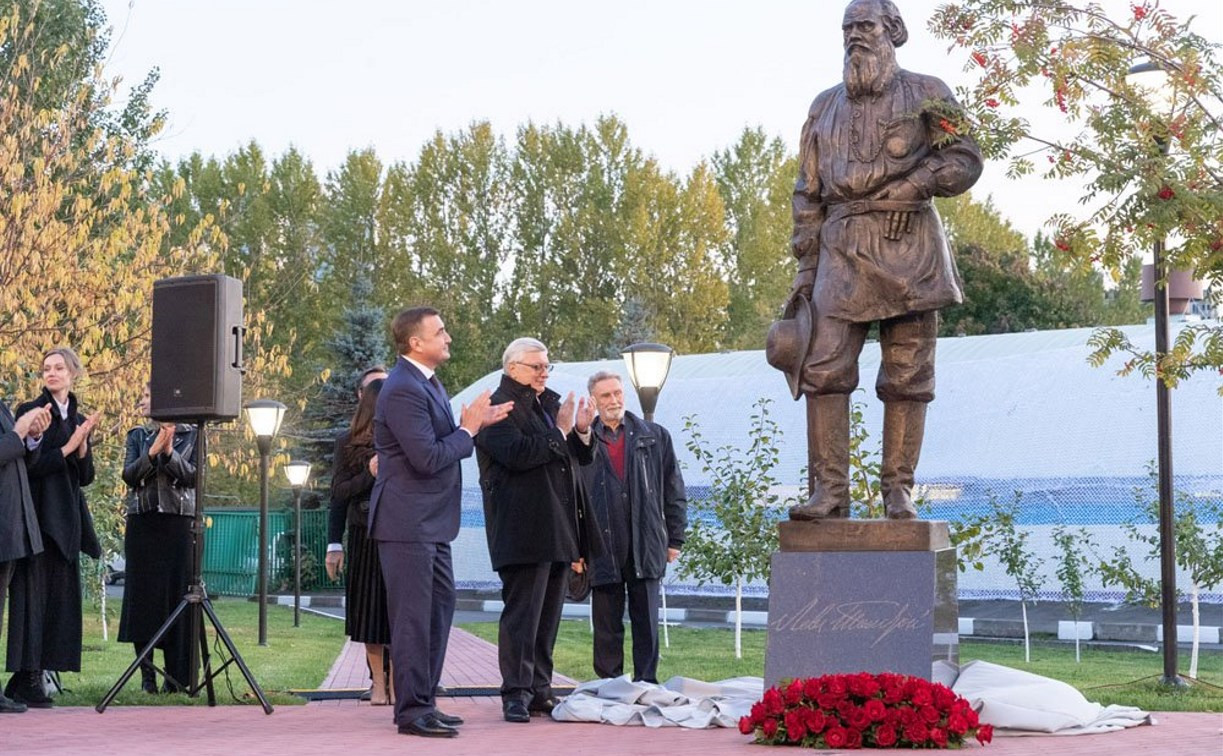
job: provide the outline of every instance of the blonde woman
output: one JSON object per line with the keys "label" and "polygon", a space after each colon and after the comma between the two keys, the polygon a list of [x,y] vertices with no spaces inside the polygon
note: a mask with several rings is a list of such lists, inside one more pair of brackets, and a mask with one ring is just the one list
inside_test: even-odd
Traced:
{"label": "blonde woman", "polygon": [[52,703],[43,686],[43,671],[80,671],[82,631],[82,601],[78,553],[100,558],[101,552],[82,490],[95,479],[89,436],[99,417],[96,413],[87,417],[81,414],[72,387],[83,371],[80,359],[70,347],[58,347],[48,351],[42,358],[43,391],[36,399],[18,406],[16,417],[45,406],[50,409],[51,421],[38,443],[39,453],[28,467],[29,484],[45,551],[17,561],[10,590],[10,619],[7,652],[7,670],[12,673],[4,694],[32,708],[50,708]]}

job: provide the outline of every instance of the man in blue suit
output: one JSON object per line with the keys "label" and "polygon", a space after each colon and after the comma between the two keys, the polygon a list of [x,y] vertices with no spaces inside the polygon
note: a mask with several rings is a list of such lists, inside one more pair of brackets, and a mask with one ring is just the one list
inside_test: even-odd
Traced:
{"label": "man in blue suit", "polygon": [[456,737],[461,718],[437,711],[433,695],[440,679],[455,603],[450,543],[460,531],[461,460],[473,453],[475,435],[484,427],[506,418],[512,404],[492,405],[488,390],[462,409],[456,425],[446,393],[434,373],[449,357],[450,337],[437,310],[426,306],[402,310],[393,321],[392,332],[400,357],[387,378],[376,404],[374,431],[377,476],[370,500],[369,533],[377,544],[388,596],[396,723],[400,733],[432,737]]}

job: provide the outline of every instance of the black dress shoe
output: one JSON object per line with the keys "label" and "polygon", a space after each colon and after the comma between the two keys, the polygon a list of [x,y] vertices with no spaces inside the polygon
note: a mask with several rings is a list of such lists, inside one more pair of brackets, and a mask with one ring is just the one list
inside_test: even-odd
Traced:
{"label": "black dress shoe", "polygon": [[457,727],[465,723],[461,716],[447,714],[435,709],[434,716],[439,723],[452,727]]}
{"label": "black dress shoe", "polygon": [[459,734],[458,730],[439,721],[434,714],[426,714],[407,723],[398,725],[398,734],[410,734],[425,737],[442,737],[446,738],[455,737]]}
{"label": "black dress shoe", "polygon": [[21,713],[26,711],[28,707],[23,703],[18,702],[8,698],[4,695],[0,693],[0,713]]}
{"label": "black dress shoe", "polygon": [[549,716],[555,707],[561,703],[555,696],[551,696],[541,699],[533,699],[531,703],[527,707],[530,714],[540,716]]}
{"label": "black dress shoe", "polygon": [[519,700],[511,700],[503,702],[503,716],[506,722],[526,723],[530,721],[530,714],[527,705],[523,702]]}
{"label": "black dress shoe", "polygon": [[5,688],[4,693],[7,697],[30,708],[52,708],[53,704],[52,700],[46,693],[43,684],[41,671],[21,671],[15,673]]}

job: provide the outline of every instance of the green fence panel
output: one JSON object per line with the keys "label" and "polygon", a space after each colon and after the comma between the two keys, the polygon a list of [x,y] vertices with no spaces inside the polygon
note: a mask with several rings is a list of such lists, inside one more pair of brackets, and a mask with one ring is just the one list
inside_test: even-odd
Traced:
{"label": "green fence panel", "polygon": [[[259,510],[246,508],[221,508],[206,511],[209,524],[205,537],[203,568],[204,580],[210,595],[254,596],[257,588]],[[292,593],[294,577],[294,522],[292,509],[279,508],[269,512],[268,544],[269,566],[268,593]],[[327,542],[327,509],[302,510],[302,591],[334,590],[343,586],[342,581],[333,582],[327,579],[324,567]]]}

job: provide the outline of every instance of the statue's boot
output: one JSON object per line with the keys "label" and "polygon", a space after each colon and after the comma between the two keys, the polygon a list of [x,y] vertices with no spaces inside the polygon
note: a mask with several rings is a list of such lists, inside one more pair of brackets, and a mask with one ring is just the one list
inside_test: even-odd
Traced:
{"label": "statue's boot", "polygon": [[900,520],[914,519],[918,516],[912,498],[912,490],[924,435],[924,426],[927,406],[925,402],[905,401],[893,401],[884,403],[884,419],[881,476],[881,491],[887,518]]}
{"label": "statue's boot", "polygon": [[808,435],[810,450],[809,456],[816,480],[811,497],[805,504],[791,507],[789,511],[790,520],[811,520],[829,518],[848,518],[850,513],[849,474],[849,420],[850,398],[847,394],[818,395],[808,400],[814,403],[809,420],[811,424]]}

